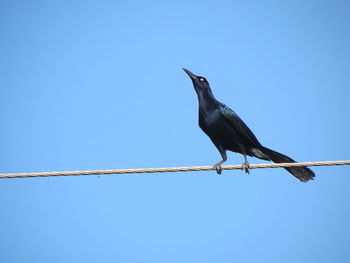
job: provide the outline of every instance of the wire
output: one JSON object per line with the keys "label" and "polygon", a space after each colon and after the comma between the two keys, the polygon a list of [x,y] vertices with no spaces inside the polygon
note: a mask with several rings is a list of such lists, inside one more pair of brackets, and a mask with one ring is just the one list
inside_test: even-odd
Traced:
{"label": "wire", "polygon": [[[114,174],[125,174],[148,173],[178,172],[197,171],[207,171],[214,170],[212,166],[193,166],[191,167],[179,167],[157,168],[150,168],[128,169],[97,170],[73,171],[46,172],[22,173],[6,173],[0,174],[0,179],[7,178],[15,178],[38,177],[63,176],[93,175]],[[345,160],[343,161],[330,161],[308,162],[284,163],[277,163],[255,164],[249,165],[250,169],[267,168],[291,167],[312,166],[323,166],[346,165],[350,165],[350,160]],[[242,165],[226,165],[222,166],[222,170],[233,170],[242,169]]]}

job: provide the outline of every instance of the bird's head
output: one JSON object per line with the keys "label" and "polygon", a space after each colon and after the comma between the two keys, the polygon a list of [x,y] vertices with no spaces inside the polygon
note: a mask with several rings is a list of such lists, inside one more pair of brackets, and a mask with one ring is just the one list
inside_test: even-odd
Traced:
{"label": "bird's head", "polygon": [[191,79],[195,89],[197,93],[197,94],[205,92],[209,92],[211,93],[210,87],[208,82],[205,78],[201,76],[197,76],[195,75],[187,69],[185,68],[183,68],[183,69]]}

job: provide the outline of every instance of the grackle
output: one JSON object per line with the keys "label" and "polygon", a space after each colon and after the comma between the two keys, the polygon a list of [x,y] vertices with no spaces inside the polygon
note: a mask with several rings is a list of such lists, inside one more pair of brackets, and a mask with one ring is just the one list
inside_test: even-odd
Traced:
{"label": "grackle", "polygon": [[[227,159],[226,150],[228,150],[243,154],[245,160],[242,166],[246,173],[249,173],[249,164],[247,160],[247,155],[259,158],[265,160],[270,160],[276,163],[285,163],[295,162],[293,159],[263,146],[248,127],[232,109],[215,99],[209,85],[208,81],[203,77],[195,75],[185,68],[183,69],[191,79],[198,97],[199,105],[199,127],[207,134],[222,156],[222,160],[214,165],[213,167],[220,175],[222,170],[221,166]],[[301,181],[306,182],[315,177],[313,171],[306,167],[290,167],[284,168]]]}

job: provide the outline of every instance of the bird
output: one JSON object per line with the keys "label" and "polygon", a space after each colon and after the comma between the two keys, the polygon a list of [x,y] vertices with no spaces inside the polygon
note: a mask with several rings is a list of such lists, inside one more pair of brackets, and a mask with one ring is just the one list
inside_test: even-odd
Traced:
{"label": "bird", "polygon": [[[221,155],[222,159],[212,167],[218,172],[216,173],[221,174],[222,169],[221,165],[227,161],[227,150],[241,154],[245,157],[242,166],[242,170],[249,174],[249,164],[246,156],[255,157],[264,160],[268,160],[277,163],[291,163],[296,162],[291,158],[278,152],[263,146],[254,134],[244,122],[234,111],[224,104],[220,102],[214,97],[207,79],[201,76],[197,76],[187,69],[183,68],[192,81],[195,90],[197,94],[199,107],[199,125],[202,130],[211,140]],[[306,167],[285,167],[285,169],[302,182],[306,182],[313,179],[315,175],[313,171]]]}

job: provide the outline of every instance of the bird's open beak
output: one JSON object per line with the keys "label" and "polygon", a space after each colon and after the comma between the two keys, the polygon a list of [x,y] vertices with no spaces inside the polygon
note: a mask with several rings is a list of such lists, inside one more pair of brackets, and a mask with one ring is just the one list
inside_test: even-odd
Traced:
{"label": "bird's open beak", "polygon": [[195,75],[191,72],[185,68],[182,69],[188,74],[191,79],[196,81],[197,80],[198,80],[197,76]]}

